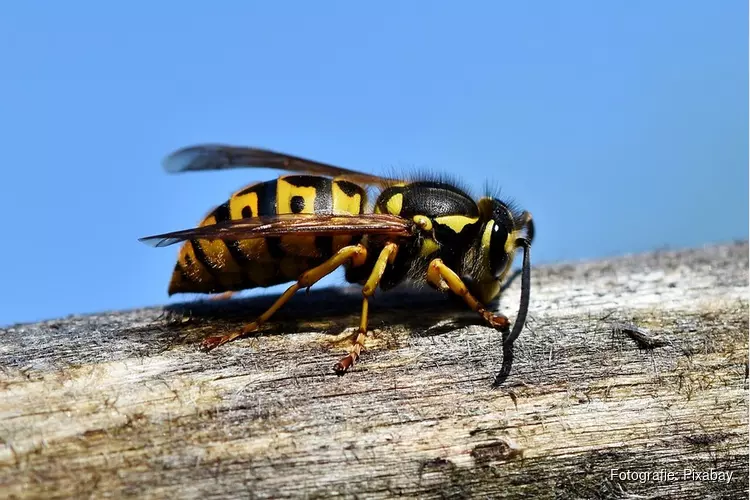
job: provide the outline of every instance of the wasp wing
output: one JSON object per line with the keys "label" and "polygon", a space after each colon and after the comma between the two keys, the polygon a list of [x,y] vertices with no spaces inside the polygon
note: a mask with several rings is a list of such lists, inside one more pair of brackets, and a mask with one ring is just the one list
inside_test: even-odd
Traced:
{"label": "wasp wing", "polygon": [[396,180],[377,176],[264,149],[216,144],[202,144],[179,149],[165,158],[163,165],[168,172],[174,173],[190,171],[218,170],[236,168],[267,168],[345,178],[356,183],[376,185],[392,184]]}
{"label": "wasp wing", "polygon": [[392,237],[410,237],[413,233],[413,223],[406,219],[388,214],[361,214],[357,215],[321,214],[284,214],[280,215],[232,220],[185,230],[140,238],[139,241],[155,247],[163,247],[191,239],[224,240],[239,240],[295,234],[300,235],[332,236],[339,235],[380,235]]}

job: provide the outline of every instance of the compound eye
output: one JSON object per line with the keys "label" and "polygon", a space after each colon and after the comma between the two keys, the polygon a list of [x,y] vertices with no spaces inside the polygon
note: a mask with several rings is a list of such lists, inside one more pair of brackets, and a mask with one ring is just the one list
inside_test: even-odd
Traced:
{"label": "compound eye", "polygon": [[504,226],[500,224],[494,223],[490,239],[490,247],[489,251],[490,257],[490,271],[495,278],[499,278],[506,266],[508,258],[505,248],[505,245],[508,237],[508,233]]}

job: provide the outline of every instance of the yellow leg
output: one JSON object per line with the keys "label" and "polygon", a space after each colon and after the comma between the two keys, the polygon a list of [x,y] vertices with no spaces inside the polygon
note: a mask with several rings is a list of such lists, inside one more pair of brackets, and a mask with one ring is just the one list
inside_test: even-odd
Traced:
{"label": "yellow leg", "polygon": [[320,265],[307,271],[301,275],[297,282],[291,286],[275,301],[273,305],[256,319],[237,332],[226,335],[209,337],[202,342],[202,349],[210,350],[235,339],[256,331],[264,323],[287,302],[291,299],[298,290],[309,287],[350,260],[354,266],[362,265],[365,261],[367,252],[363,245],[351,245],[341,249],[329,259]]}
{"label": "yellow leg", "polygon": [[355,338],[351,352],[337,363],[334,368],[335,372],[339,375],[343,375],[358,359],[364,347],[368,324],[368,310],[369,306],[368,299],[374,294],[376,289],[379,284],[387,265],[393,263],[397,254],[398,246],[394,243],[387,243],[379,255],[371,273],[363,288],[363,300],[360,326]]}
{"label": "yellow leg", "polygon": [[238,292],[230,291],[226,291],[228,292],[223,292],[212,296],[208,299],[214,301],[227,300],[237,293]]}
{"label": "yellow leg", "polygon": [[489,325],[502,330],[509,329],[510,323],[507,317],[503,315],[496,315],[486,309],[476,298],[472,296],[468,289],[459,276],[439,259],[434,259],[429,265],[427,273],[427,281],[443,290],[447,287],[454,293],[462,298],[472,310],[477,312]]}

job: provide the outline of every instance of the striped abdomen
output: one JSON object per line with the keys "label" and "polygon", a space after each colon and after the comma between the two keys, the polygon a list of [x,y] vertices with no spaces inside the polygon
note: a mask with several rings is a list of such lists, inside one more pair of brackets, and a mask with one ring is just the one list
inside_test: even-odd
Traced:
{"label": "striped abdomen", "polygon": [[[339,249],[351,243],[354,239],[348,236],[284,236],[280,238],[261,238],[237,241],[205,240],[190,240],[181,247],[169,287],[169,294],[193,292],[198,293],[214,293],[270,286],[298,279],[302,272],[323,262]],[[202,226],[228,220],[292,213],[317,213],[334,211],[355,214],[362,213],[366,204],[366,193],[362,187],[347,181],[307,175],[288,175],[271,181],[255,184],[233,194],[228,201],[212,210],[200,224]]]}

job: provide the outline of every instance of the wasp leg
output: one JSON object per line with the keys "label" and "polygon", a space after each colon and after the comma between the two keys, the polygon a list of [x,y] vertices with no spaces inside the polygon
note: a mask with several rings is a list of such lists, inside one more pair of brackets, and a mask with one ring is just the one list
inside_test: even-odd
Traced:
{"label": "wasp leg", "polygon": [[230,291],[226,291],[228,292],[223,292],[212,296],[208,299],[214,301],[227,300],[237,293],[238,292]]}
{"label": "wasp leg", "polygon": [[466,286],[461,279],[454,271],[444,264],[441,259],[435,259],[430,262],[427,273],[427,280],[439,289],[445,289],[446,285],[455,294],[463,298],[466,303],[472,310],[477,312],[489,325],[504,331],[509,328],[510,322],[507,317],[501,314],[497,315],[485,309],[483,305],[474,297],[471,294]]}
{"label": "wasp leg", "polygon": [[364,347],[368,324],[368,311],[369,305],[368,300],[374,293],[381,279],[387,265],[393,263],[397,254],[398,246],[394,243],[387,243],[379,255],[371,273],[363,288],[363,298],[361,319],[360,326],[354,340],[351,352],[337,363],[334,368],[335,372],[339,375],[343,375],[358,359]]}
{"label": "wasp leg", "polygon": [[298,290],[309,287],[350,260],[355,267],[364,264],[367,252],[365,247],[359,244],[343,247],[329,259],[318,266],[303,273],[295,284],[291,285],[274,303],[274,304],[256,319],[237,332],[226,335],[209,337],[204,340],[201,345],[204,350],[210,350],[235,339],[256,331],[264,323],[287,302],[291,299]]}

